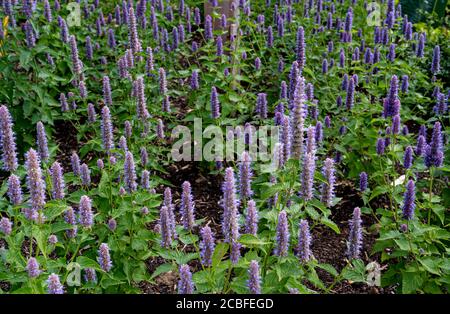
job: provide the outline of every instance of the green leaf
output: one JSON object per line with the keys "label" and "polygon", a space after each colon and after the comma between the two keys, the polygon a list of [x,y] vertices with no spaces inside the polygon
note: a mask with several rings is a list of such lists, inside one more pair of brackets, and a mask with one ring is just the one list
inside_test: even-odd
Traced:
{"label": "green leaf", "polygon": [[402,293],[406,294],[411,293],[416,293],[417,291],[422,285],[424,281],[419,271],[409,270],[411,271],[402,271]]}
{"label": "green leaf", "polygon": [[335,277],[339,276],[338,275],[338,273],[336,269],[330,264],[325,263],[323,264],[319,264],[316,266],[324,270],[329,273]]}
{"label": "green leaf", "polygon": [[82,269],[91,268],[95,269],[96,270],[101,271],[101,269],[98,263],[95,261],[85,256],[78,256],[76,260]]}
{"label": "green leaf", "polygon": [[176,269],[175,265],[167,263],[166,263],[157,267],[156,269],[151,276],[150,279],[153,279],[162,274],[170,271],[174,271]]}
{"label": "green leaf", "polygon": [[229,245],[226,243],[222,242],[218,244],[217,244],[212,257],[212,267],[215,268],[217,267],[222,260],[229,248]]}
{"label": "green leaf", "polygon": [[322,217],[320,220],[320,222],[327,226],[337,233],[338,234],[340,234],[340,230],[338,226],[333,221],[326,217]]}
{"label": "green leaf", "polygon": [[239,242],[242,244],[248,247],[262,246],[265,245],[270,244],[270,242],[267,242],[260,239],[256,236],[249,234],[244,234],[240,236]]}

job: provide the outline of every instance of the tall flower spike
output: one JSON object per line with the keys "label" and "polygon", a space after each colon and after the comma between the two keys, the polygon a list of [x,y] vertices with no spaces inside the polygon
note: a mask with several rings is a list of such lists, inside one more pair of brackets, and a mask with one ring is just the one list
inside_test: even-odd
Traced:
{"label": "tall flower spike", "polygon": [[91,200],[88,196],[84,195],[80,198],[79,209],[79,221],[81,225],[87,228],[90,228],[93,224],[93,213],[92,209]]}
{"label": "tall flower spike", "polygon": [[367,189],[368,183],[368,177],[366,172],[361,172],[360,175],[360,182],[359,180],[360,191],[363,192]]}
{"label": "tall flower spike", "polygon": [[0,108],[0,146],[2,153],[2,160],[3,164],[2,166],[3,170],[12,172],[16,170],[18,166],[15,138],[13,130],[13,125],[11,116],[6,106],[2,105]]}
{"label": "tall flower spike", "polygon": [[432,60],[431,71],[433,74],[437,74],[440,70],[440,46],[438,45],[436,45],[433,51],[433,56]]}
{"label": "tall flower spike", "polygon": [[296,47],[297,61],[301,69],[305,66],[306,62],[305,40],[304,29],[301,25],[300,26],[297,31],[297,36],[296,41],[297,45]]}
{"label": "tall flower spike", "polygon": [[80,168],[80,176],[82,181],[82,185],[86,187],[89,187],[91,183],[90,170],[87,164],[83,163]]}
{"label": "tall flower spike", "polygon": [[104,76],[103,79],[103,99],[106,106],[112,106],[112,100],[111,91],[110,80],[108,76]]}
{"label": "tall flower spike", "polygon": [[35,278],[39,276],[42,271],[39,268],[39,264],[35,257],[30,257],[28,260],[27,264],[26,269],[30,278]]}
{"label": "tall flower spike", "polygon": [[230,225],[230,219],[232,212],[236,210],[238,203],[236,199],[236,195],[235,180],[233,168],[230,167],[225,170],[225,176],[222,188],[223,196],[222,204],[223,208],[223,214],[222,231],[226,241],[229,241]]}
{"label": "tall flower spike", "polygon": [[142,172],[141,185],[143,189],[148,190],[150,187],[150,172],[147,170],[143,170]]}
{"label": "tall flower spike", "polygon": [[6,235],[10,235],[12,231],[12,223],[8,218],[4,217],[0,219],[0,232]]}
{"label": "tall flower spike", "polygon": [[[27,171],[27,182],[28,188],[30,192],[30,205],[32,213],[36,211],[40,210],[44,207],[45,203],[45,183],[40,165],[39,157],[37,153],[34,149],[30,149],[26,154],[26,159],[25,164]],[[28,219],[34,219],[37,218],[32,216],[34,215],[29,215]]]}
{"label": "tall flower spike", "polygon": [[159,68],[159,81],[160,93],[161,95],[165,95],[167,92],[167,86],[166,73],[164,69],[165,68]]}
{"label": "tall flower spike", "polygon": [[291,113],[291,127],[293,128],[292,133],[292,158],[300,160],[303,154],[304,129],[305,111],[305,102],[306,98],[305,93],[305,83],[303,77],[299,76],[296,84],[293,99],[293,107]]}
{"label": "tall flower spike", "polygon": [[215,244],[214,235],[209,226],[204,226],[200,231],[201,239],[202,239],[200,243],[200,253],[202,265],[207,267],[211,265],[212,263],[212,258],[215,246]]}
{"label": "tall flower spike", "polygon": [[103,271],[108,272],[110,271],[113,265],[110,256],[109,248],[108,244],[104,243],[102,243],[99,248],[98,253],[98,262]]}
{"label": "tall flower spike", "polygon": [[54,199],[63,199],[65,195],[64,189],[65,187],[64,179],[63,174],[63,170],[60,164],[56,161],[52,164],[50,170],[52,182],[52,195]]}
{"label": "tall flower spike", "polygon": [[276,238],[277,245],[275,250],[275,254],[280,257],[287,256],[289,247],[289,228],[287,216],[286,212],[283,209],[278,216],[278,222],[276,231],[276,235],[277,239]]}
{"label": "tall flower spike", "polygon": [[188,265],[184,264],[185,265],[181,265],[179,271],[180,275],[180,279],[178,283],[178,294],[193,294],[194,290],[194,284],[192,280],[192,275],[191,273]]}
{"label": "tall flower spike", "polygon": [[72,60],[73,72],[79,76],[82,74],[82,69],[83,65],[79,57],[76,39],[77,38],[73,35],[71,35],[70,38],[71,56]]}
{"label": "tall flower spike", "polygon": [[132,5],[129,9],[129,17],[128,21],[129,35],[130,45],[134,55],[135,55],[141,52],[142,50],[141,42],[140,42],[137,29],[137,25],[136,18]]}
{"label": "tall flower spike", "polygon": [[48,277],[47,282],[47,290],[48,294],[64,294],[64,288],[62,284],[60,282],[59,276],[56,274],[53,273]]}
{"label": "tall flower spike", "polygon": [[362,227],[361,212],[359,207],[355,207],[352,217],[349,221],[349,229],[350,227],[348,238],[346,255],[351,259],[357,259],[359,258],[362,245],[363,238],[362,231]]}
{"label": "tall flower spike", "polygon": [[252,170],[251,167],[251,158],[248,152],[244,151],[242,154],[241,161],[239,165],[239,193],[241,201],[245,201],[251,197],[253,193],[251,189]]}
{"label": "tall flower spike", "polygon": [[415,200],[415,185],[413,180],[409,180],[406,185],[406,190],[404,194],[404,200],[402,210],[404,219],[411,220],[414,218]]}
{"label": "tall flower spike", "polygon": [[185,181],[182,185],[182,189],[181,202],[180,210],[182,217],[183,225],[186,230],[192,230],[194,223],[195,218],[194,217],[194,203],[191,190],[191,186],[189,182]]}
{"label": "tall flower spike", "polygon": [[127,151],[125,156],[124,169],[124,178],[126,189],[128,193],[131,193],[136,190],[137,186],[136,179],[137,179],[135,170],[135,166],[133,156],[131,152]]}
{"label": "tall flower spike", "polygon": [[247,204],[248,205],[247,210],[246,222],[245,231],[246,234],[251,234],[256,236],[258,229],[258,210],[257,212],[255,201],[251,200],[249,200]]}
{"label": "tall flower spike", "polygon": [[22,201],[22,192],[21,188],[20,179],[19,177],[13,174],[9,177],[8,182],[8,189],[7,193],[11,203],[14,205],[19,205]]}
{"label": "tall flower spike", "polygon": [[218,97],[218,95],[216,87],[212,87],[211,90],[210,104],[211,106],[211,117],[214,119],[216,119],[220,117],[220,105]]}
{"label": "tall flower spike", "polygon": [[322,190],[321,201],[329,207],[332,205],[332,201],[334,196],[335,172],[334,165],[334,160],[330,158],[327,158],[324,163],[323,176],[324,174],[325,179],[327,182],[322,184]]}
{"label": "tall flower spike", "polygon": [[72,226],[72,228],[68,230],[66,230],[66,233],[68,238],[72,238],[76,237],[77,233],[77,225],[76,227],[77,222],[75,213],[72,207],[70,207],[66,210],[64,218],[66,222],[67,223]]}
{"label": "tall flower spike", "polygon": [[352,107],[353,109],[354,102],[355,86],[353,77],[351,77],[348,84],[346,99],[346,106],[349,111]]}
{"label": "tall flower spike", "polygon": [[443,143],[442,133],[441,126],[440,122],[435,122],[431,139],[430,144],[426,145],[425,152],[425,156],[424,160],[426,167],[430,168],[431,167],[442,167],[444,158]]}
{"label": "tall flower spike", "polygon": [[114,149],[113,128],[110,111],[108,107],[104,106],[102,109],[102,115],[101,128],[103,147],[108,154],[110,154],[111,149]]}
{"label": "tall flower spike", "polygon": [[39,121],[37,124],[37,144],[40,158],[43,162],[47,162],[49,157],[49,153],[48,148],[47,139],[44,126],[43,126],[42,122]]}
{"label": "tall flower spike", "polygon": [[302,262],[308,262],[312,257],[312,252],[310,247],[311,245],[311,238],[309,226],[307,220],[300,220],[299,228],[298,243],[298,251],[297,255]]}
{"label": "tall flower spike", "polygon": [[407,169],[408,169],[412,166],[413,158],[413,150],[411,146],[408,146],[405,151],[403,161],[403,166]]}
{"label": "tall flower spike", "polygon": [[253,259],[250,263],[248,271],[249,275],[249,278],[247,283],[249,290],[251,294],[261,294],[261,280],[259,272],[259,265],[257,261]]}
{"label": "tall flower spike", "polygon": [[173,212],[165,205],[161,207],[160,212],[160,218],[159,220],[161,236],[161,246],[167,248],[171,246],[174,235],[174,225],[172,225],[172,216]]}

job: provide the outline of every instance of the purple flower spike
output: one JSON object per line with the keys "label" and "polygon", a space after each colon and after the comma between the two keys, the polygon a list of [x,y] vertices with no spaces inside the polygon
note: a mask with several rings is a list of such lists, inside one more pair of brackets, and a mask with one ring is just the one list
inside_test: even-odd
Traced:
{"label": "purple flower spike", "polygon": [[208,42],[208,40],[212,40],[214,38],[213,34],[212,25],[212,19],[210,15],[207,15],[205,21],[205,38]]}
{"label": "purple flower spike", "polygon": [[80,175],[83,187],[89,187],[91,183],[90,170],[87,164],[83,163],[80,168]]}
{"label": "purple flower spike", "polygon": [[278,222],[276,232],[277,240],[276,238],[277,244],[277,246],[274,253],[278,256],[282,257],[287,256],[289,247],[289,240],[290,236],[289,231],[289,226],[286,212],[283,209],[278,216]]}
{"label": "purple flower spike", "polygon": [[0,232],[1,232],[6,235],[10,235],[12,231],[12,223],[8,218],[4,217],[0,219]]}
{"label": "purple flower spike", "polygon": [[178,283],[178,294],[193,294],[194,290],[194,284],[192,280],[192,275],[190,271],[189,266],[184,264],[185,265],[181,265],[179,271],[180,275],[180,279]]}
{"label": "purple flower spike", "polygon": [[355,87],[355,83],[353,77],[351,77],[348,84],[346,99],[346,106],[348,110],[352,110],[350,109],[353,108],[354,102]]}
{"label": "purple flower spike", "polygon": [[293,127],[292,144],[292,157],[299,160],[303,154],[304,127],[305,113],[305,102],[306,98],[305,91],[305,83],[303,77],[299,76],[297,80],[293,97],[293,107],[291,113],[291,127]]}
{"label": "purple flower spike", "polygon": [[9,177],[8,182],[8,189],[7,193],[11,203],[14,205],[19,205],[22,201],[22,192],[21,188],[20,179],[19,177],[13,174]]}
{"label": "purple flower spike", "polygon": [[72,229],[66,230],[66,235],[67,233],[68,238],[72,238],[76,237],[77,233],[77,225],[76,227],[77,222],[75,213],[72,207],[69,207],[66,211],[64,216],[65,220],[68,224],[72,225]]}
{"label": "purple flower spike", "polygon": [[47,290],[48,294],[64,294],[64,288],[62,284],[60,282],[59,276],[56,274],[53,273],[48,277],[47,282]]}
{"label": "purple flower spike", "polygon": [[52,165],[50,169],[51,176],[52,182],[52,194],[54,199],[64,199],[65,194],[64,189],[65,186],[63,174],[63,170],[61,166],[58,162],[55,161]]}
{"label": "purple flower spike", "polygon": [[353,212],[352,219],[349,220],[349,229],[350,227],[348,238],[346,255],[351,259],[358,259],[360,255],[360,250],[361,252],[363,238],[362,231],[362,227],[361,212],[359,207],[356,207]]}
{"label": "purple flower spike", "polygon": [[167,206],[162,206],[160,210],[160,218],[159,220],[161,236],[161,246],[167,248],[171,246],[173,238],[173,235],[171,221],[171,216],[170,211]]}
{"label": "purple flower spike", "polygon": [[84,270],[85,273],[84,278],[86,282],[89,282],[95,283],[97,282],[97,278],[95,269],[91,268],[87,268],[85,269]]}
{"label": "purple flower spike", "polygon": [[305,263],[312,259],[312,252],[310,247],[311,245],[311,237],[310,232],[309,225],[307,221],[302,219],[303,220],[300,220],[299,228],[298,243],[298,248],[297,246],[298,251],[297,255],[301,261],[301,262]]}
{"label": "purple flower spike", "polygon": [[102,109],[102,115],[101,128],[103,147],[108,154],[110,154],[111,149],[114,149],[113,128],[110,111],[108,107],[104,106]]}
{"label": "purple flower spike", "polygon": [[194,203],[192,194],[191,190],[191,186],[189,182],[185,181],[182,185],[182,189],[181,202],[180,210],[182,217],[183,225],[186,230],[192,230],[194,223],[195,218],[194,215]]}
{"label": "purple flower spike", "polygon": [[220,117],[220,104],[216,87],[212,87],[211,90],[210,104],[211,106],[211,117],[214,119],[216,119]]}
{"label": "purple flower spike", "polygon": [[110,271],[113,265],[110,256],[109,248],[108,244],[104,243],[102,243],[99,248],[98,253],[98,262],[103,271],[108,272]]}
{"label": "purple flower spike", "polygon": [[250,263],[248,271],[249,275],[249,278],[247,282],[248,287],[251,294],[261,294],[261,280],[259,272],[260,272],[258,263],[256,260],[252,260]]}
{"label": "purple flower spike", "polygon": [[368,183],[368,177],[366,172],[361,172],[360,175],[360,191],[363,192],[367,189]]}
{"label": "purple flower spike", "polygon": [[82,73],[83,64],[79,58],[78,50],[77,45],[76,39],[74,35],[71,35],[70,38],[71,55],[73,68],[73,72],[78,75],[81,75]]}
{"label": "purple flower spike", "polygon": [[195,90],[199,89],[199,83],[198,70],[194,70],[192,73],[190,80],[190,83],[191,89]]}
{"label": "purple flower spike", "polygon": [[37,258],[32,257],[28,260],[27,264],[26,269],[30,278],[34,278],[38,277],[41,273],[42,272],[39,268],[39,264],[36,259]]}
{"label": "purple flower spike", "polygon": [[13,125],[11,116],[6,106],[2,105],[0,108],[0,146],[2,153],[3,170],[12,172],[16,170],[18,166],[15,138],[13,130]]}
{"label": "purple flower spike", "polygon": [[71,156],[71,162],[73,174],[77,176],[81,174],[81,169],[80,171],[81,166],[79,157],[76,152],[73,152]]}
{"label": "purple flower spike", "polygon": [[209,226],[204,226],[200,231],[201,237],[202,239],[200,245],[200,253],[202,265],[207,267],[212,265],[212,258],[215,246],[215,244],[214,235]]}
{"label": "purple flower spike", "polygon": [[436,104],[433,109],[434,112],[438,115],[444,115],[446,114],[448,109],[448,105],[447,104],[448,100],[445,99],[445,95],[444,94],[439,92],[436,96]]}
{"label": "purple flower spike", "polygon": [[419,35],[419,39],[416,53],[417,57],[422,58],[424,57],[425,39],[425,37],[424,33],[422,33]]}
{"label": "purple flower spike", "polygon": [[108,76],[104,76],[103,79],[103,99],[106,106],[112,106],[112,100],[111,91],[110,80]]}
{"label": "purple flower spike", "polygon": [[425,156],[424,160],[426,167],[430,168],[431,167],[442,167],[443,163],[444,156],[443,145],[443,140],[441,126],[440,122],[435,122],[431,139],[430,144],[426,145],[425,152]]}
{"label": "purple flower spike", "polygon": [[45,162],[47,162],[49,157],[49,154],[47,140],[45,130],[43,124],[39,121],[37,124],[37,143],[39,154],[40,159]]}
{"label": "purple flower spike", "polygon": [[128,193],[131,193],[137,189],[137,185],[136,180],[137,179],[136,174],[134,161],[132,153],[129,151],[127,151],[125,156],[124,169],[124,178],[126,189]]}
{"label": "purple flower spike", "polygon": [[306,51],[305,40],[304,29],[301,25],[297,30],[296,47],[297,61],[300,68],[304,67],[306,63]]}
{"label": "purple flower spike", "polygon": [[382,138],[378,138],[377,140],[376,147],[376,151],[378,155],[383,155],[385,150],[385,140]]}
{"label": "purple flower spike", "polygon": [[257,211],[255,202],[253,200],[249,200],[247,206],[248,204],[247,212],[245,233],[254,235],[256,236],[258,229],[258,211]]}
{"label": "purple flower spike", "polygon": [[404,201],[402,209],[404,219],[411,220],[414,218],[415,200],[415,185],[413,180],[409,180],[406,185],[406,190],[404,194]]}
{"label": "purple flower spike", "polygon": [[405,152],[403,160],[403,166],[407,169],[408,169],[412,166],[413,158],[413,150],[411,146],[408,146],[405,151]]}
{"label": "purple flower spike", "polygon": [[88,122],[92,124],[93,123],[97,120],[97,116],[94,105],[91,103],[89,103],[88,106],[88,111],[87,109],[88,117]]}
{"label": "purple flower spike", "polygon": [[440,46],[438,45],[436,45],[433,51],[433,55],[431,68],[431,72],[435,75],[440,71]]}
{"label": "purple flower spike", "polygon": [[92,226],[94,222],[93,219],[93,213],[92,209],[91,200],[88,196],[84,195],[80,198],[79,209],[79,221],[81,225],[87,228],[93,227]]}
{"label": "purple flower spike", "polygon": [[[25,164],[27,171],[27,182],[28,188],[30,192],[30,205],[33,212],[40,210],[45,206],[45,183],[40,165],[40,161],[39,157],[37,153],[34,149],[30,149],[26,154],[26,159]],[[35,219],[36,217],[29,216],[28,219]]]}

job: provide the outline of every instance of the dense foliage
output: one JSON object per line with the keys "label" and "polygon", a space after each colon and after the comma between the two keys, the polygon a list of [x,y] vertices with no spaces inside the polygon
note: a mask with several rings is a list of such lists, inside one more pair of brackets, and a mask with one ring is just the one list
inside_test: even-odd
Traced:
{"label": "dense foliage", "polygon": [[[450,63],[450,36],[447,24],[433,28],[411,23],[395,0],[378,1],[376,7],[364,1],[279,0],[231,1],[235,14],[222,15],[222,1],[174,0],[105,1],[79,0],[81,17],[77,26],[76,7],[62,0],[2,0],[1,4],[0,53],[0,292],[13,293],[140,293],[148,291],[190,293],[334,293],[339,285],[382,287],[384,292],[413,293],[447,293],[450,286],[450,205],[448,136],[450,128],[448,111]],[[181,125],[194,132],[195,119],[202,119],[203,128],[215,125],[222,130],[228,146],[244,140],[244,151],[231,156],[236,158],[174,162],[171,147],[178,139],[171,132]],[[206,203],[207,210],[196,211],[206,197],[195,193],[199,185],[220,181],[220,204]],[[278,126],[277,144],[257,141],[262,126]],[[261,161],[250,152],[251,145],[269,146],[271,161]],[[323,260],[324,238],[337,239],[336,256]],[[171,179],[186,165],[197,171],[176,184]],[[211,148],[206,138],[192,147]],[[165,277],[167,289],[157,289]]]}

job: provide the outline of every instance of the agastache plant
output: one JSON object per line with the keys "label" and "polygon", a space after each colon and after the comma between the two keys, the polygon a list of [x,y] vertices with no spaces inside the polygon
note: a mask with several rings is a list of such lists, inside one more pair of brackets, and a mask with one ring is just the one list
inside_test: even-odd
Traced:
{"label": "agastache plant", "polygon": [[46,185],[43,176],[40,164],[40,160],[37,153],[34,149],[30,149],[26,154],[26,159],[25,164],[27,172],[27,182],[28,188],[30,192],[30,210],[27,215],[27,218],[33,220],[37,219],[37,211],[42,210],[46,203],[46,196],[45,191]]}
{"label": "agastache plant", "polygon": [[200,252],[202,265],[207,266],[205,267],[211,266],[212,262],[212,258],[215,246],[215,242],[214,235],[210,227],[208,226],[204,226],[200,231],[201,238],[200,247]]}
{"label": "agastache plant", "polygon": [[249,278],[247,282],[248,287],[251,294],[260,294],[261,292],[261,282],[259,265],[257,261],[253,259],[250,263],[248,271],[249,275]]}
{"label": "agastache plant", "polygon": [[274,253],[278,256],[282,257],[287,256],[289,247],[289,241],[290,237],[289,230],[289,226],[286,212],[283,209],[278,216],[278,222],[276,232],[276,241],[277,245],[275,250]]}
{"label": "agastache plant", "polygon": [[194,213],[194,203],[191,188],[191,184],[187,181],[186,181],[182,184],[182,188],[181,203],[180,210],[182,217],[183,225],[186,230],[192,230],[194,225],[195,220]]}
{"label": "agastache plant", "polygon": [[2,170],[14,172],[17,169],[18,165],[16,149],[15,136],[13,130],[13,125],[11,116],[8,109],[4,104],[0,108],[0,146],[2,153]]}
{"label": "agastache plant", "polygon": [[362,232],[362,228],[361,211],[359,207],[356,207],[353,212],[352,218],[349,221],[349,232],[347,246],[347,256],[351,259],[359,259],[361,250],[363,238]]}

